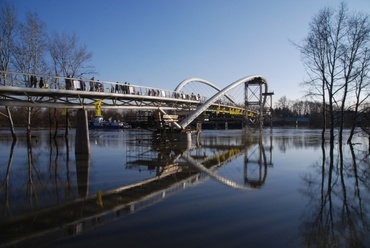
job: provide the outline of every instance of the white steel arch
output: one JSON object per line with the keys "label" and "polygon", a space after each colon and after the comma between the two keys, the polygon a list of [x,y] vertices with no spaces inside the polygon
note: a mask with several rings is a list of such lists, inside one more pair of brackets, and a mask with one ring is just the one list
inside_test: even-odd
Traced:
{"label": "white steel arch", "polygon": [[[196,109],[197,110],[193,112],[187,117],[179,123],[179,124],[183,130],[184,129],[202,113],[210,106],[229,91],[242,84],[250,81],[259,80],[265,85],[265,92],[267,92],[268,91],[267,80],[263,77],[259,75],[251,75],[253,76],[248,76],[240,79],[229,85],[210,98],[203,104]],[[184,80],[179,86],[181,85],[185,85],[186,83],[191,82],[189,78],[188,80]],[[266,103],[264,99],[263,104]]]}
{"label": "white steel arch", "polygon": [[[221,91],[221,88],[220,88],[216,85],[206,80],[199,78],[193,77],[195,78],[190,78],[186,79],[179,84],[175,89],[175,92],[180,92],[184,86],[192,82],[199,82],[207,85],[213,88],[218,91]],[[234,100],[230,97],[226,95],[224,96],[229,99],[232,103],[235,103]]]}
{"label": "white steel arch", "polygon": [[180,92],[185,85],[192,82],[200,82],[209,86],[219,91],[222,90],[219,87],[208,81],[200,78],[197,78],[193,77],[195,78],[190,78],[186,79],[179,84],[175,89],[175,92]]}

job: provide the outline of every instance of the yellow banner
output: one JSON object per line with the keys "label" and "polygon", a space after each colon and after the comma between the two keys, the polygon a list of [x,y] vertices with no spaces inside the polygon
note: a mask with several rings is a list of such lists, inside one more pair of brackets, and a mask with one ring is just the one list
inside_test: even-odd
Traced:
{"label": "yellow banner", "polygon": [[67,111],[67,109],[65,107],[62,111],[61,115],[64,116],[66,115]]}
{"label": "yellow banner", "polygon": [[99,100],[95,102],[95,116],[101,116],[101,105],[102,101],[100,100]]}

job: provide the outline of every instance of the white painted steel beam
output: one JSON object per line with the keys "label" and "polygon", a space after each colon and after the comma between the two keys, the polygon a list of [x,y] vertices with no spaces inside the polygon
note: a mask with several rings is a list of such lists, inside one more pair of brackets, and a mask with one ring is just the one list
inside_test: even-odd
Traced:
{"label": "white painted steel beam", "polygon": [[[221,91],[221,88],[220,88],[214,84],[206,80],[199,78],[189,78],[183,81],[175,88],[175,92],[179,92],[181,91],[183,87],[192,82],[199,82],[207,85],[213,88],[218,91]],[[229,99],[232,103],[235,103],[233,99],[227,95],[224,96]]]}
{"label": "white painted steel beam", "polygon": [[245,83],[249,81],[259,80],[265,85],[266,93],[267,91],[267,80],[261,76],[259,75],[255,75],[251,76],[248,76],[238,80],[224,88],[215,95],[209,99],[203,104],[198,107],[196,111],[195,111],[187,117],[182,121],[180,122],[180,126],[184,129],[202,113],[206,110],[219,99],[223,96],[229,91],[240,85]]}

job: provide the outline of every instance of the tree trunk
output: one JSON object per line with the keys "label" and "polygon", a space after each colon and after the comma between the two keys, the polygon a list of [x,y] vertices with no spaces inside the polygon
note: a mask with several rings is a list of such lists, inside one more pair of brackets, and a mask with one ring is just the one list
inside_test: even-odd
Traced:
{"label": "tree trunk", "polygon": [[340,121],[339,123],[340,127],[339,128],[339,135],[338,140],[339,138],[339,144],[341,145],[343,141],[343,137],[344,123],[345,105],[347,95],[348,87],[348,83],[346,82],[344,90],[340,112],[340,118],[339,116]]}
{"label": "tree trunk", "polygon": [[9,121],[11,132],[13,139],[14,140],[16,140],[17,139],[14,128],[14,125],[12,117],[11,112],[8,106],[6,106],[6,109]]}
{"label": "tree trunk", "polygon": [[[333,96],[330,91],[329,94],[329,106],[330,126],[330,146],[334,147],[334,129],[335,125],[334,123],[335,119],[333,107]],[[332,157],[332,154],[331,155]]]}
{"label": "tree trunk", "polygon": [[325,103],[322,105],[324,106],[322,112],[323,123],[321,137],[323,142],[324,140],[325,142],[325,138],[326,124],[326,116]]}

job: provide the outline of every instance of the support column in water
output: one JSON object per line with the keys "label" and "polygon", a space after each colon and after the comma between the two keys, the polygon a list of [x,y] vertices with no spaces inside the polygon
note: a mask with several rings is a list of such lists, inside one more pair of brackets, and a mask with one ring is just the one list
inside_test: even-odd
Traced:
{"label": "support column in water", "polygon": [[79,109],[77,112],[76,134],[75,137],[75,154],[90,154],[89,132],[88,128],[87,111],[84,109]]}

